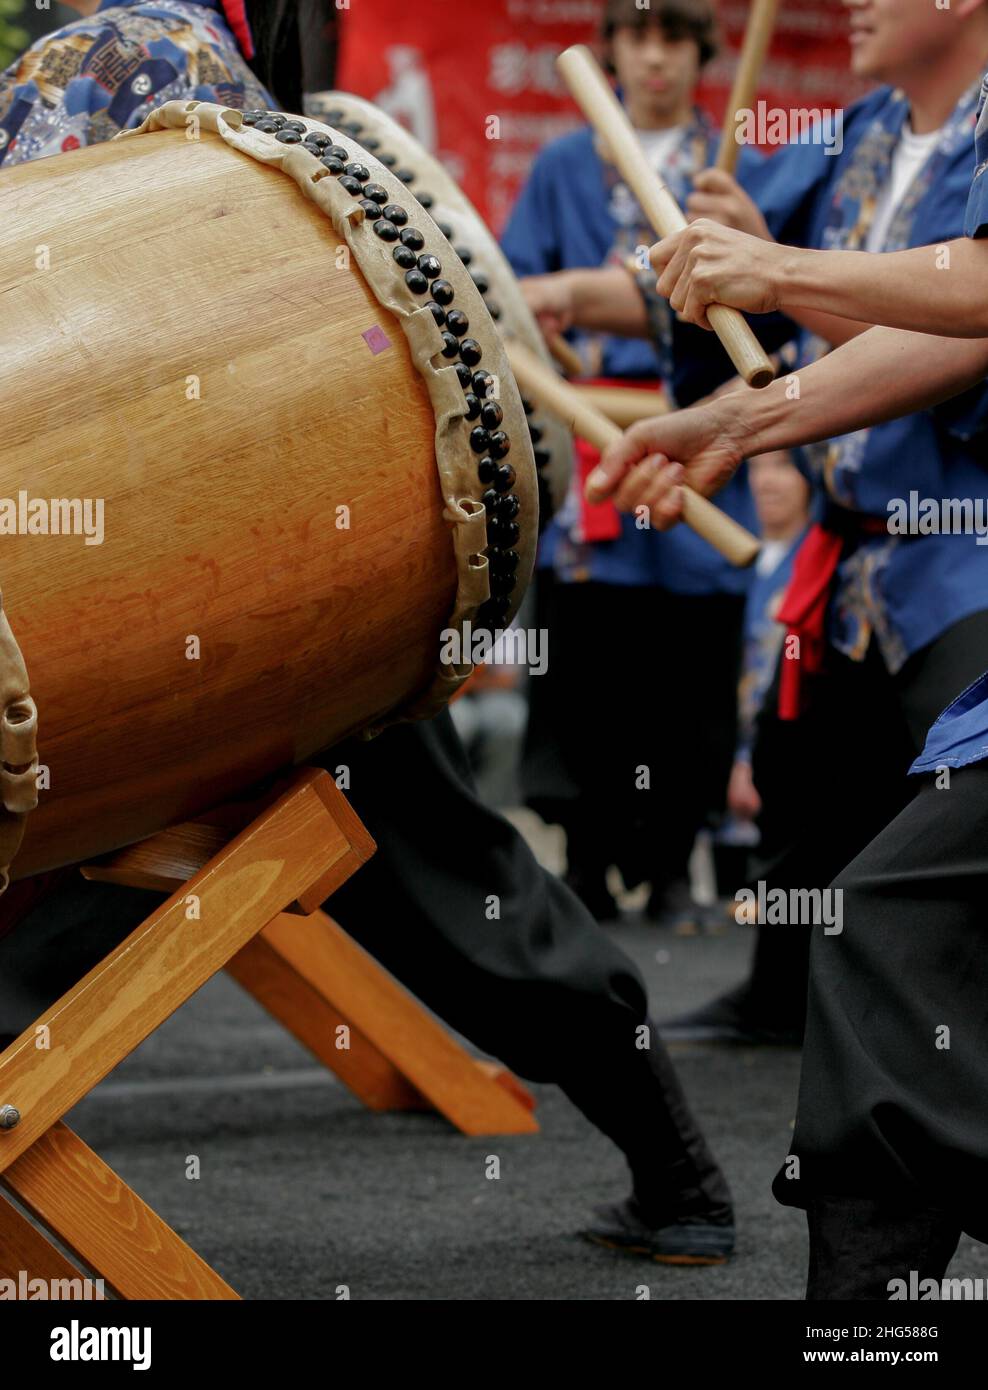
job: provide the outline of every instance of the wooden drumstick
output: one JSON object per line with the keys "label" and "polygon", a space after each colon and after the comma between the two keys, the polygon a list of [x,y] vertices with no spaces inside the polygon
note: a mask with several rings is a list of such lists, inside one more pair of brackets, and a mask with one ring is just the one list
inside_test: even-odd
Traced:
{"label": "wooden drumstick", "polygon": [[624,430],[640,420],[670,413],[671,408],[668,398],[659,390],[647,390],[615,386],[584,384],[574,384],[572,388],[582,399]]}
{"label": "wooden drumstick", "polygon": [[565,338],[560,334],[553,334],[546,338],[547,346],[552,356],[563,369],[568,377],[581,377],[584,373],[583,365],[578,355]]}
{"label": "wooden drumstick", "polygon": [[[539,406],[558,417],[575,433],[602,451],[622,438],[622,430],[586,400],[577,389],[562,380],[525,346],[515,340],[507,340],[504,345],[519,388]],[[684,485],[683,519],[687,525],[716,549],[736,567],[746,567],[753,563],[761,547],[757,538],[700,494]]]}
{"label": "wooden drumstick", "polygon": [[741,148],[736,138],[738,111],[750,109],[757,93],[761,71],[773,35],[781,0],[753,0],[737,69],[724,120],[715,167],[733,175]]}
{"label": "wooden drumstick", "polygon": [[[685,216],[666,186],[650,166],[625,114],[594,57],[584,45],[576,45],[565,50],[557,59],[557,65],[575,100],[607,146],[622,177],[636,197],[658,235],[664,238],[687,228]],[[772,365],[746,321],[738,311],[718,304],[709,304],[706,316],[741,376],[751,387],[762,388],[775,379]]]}

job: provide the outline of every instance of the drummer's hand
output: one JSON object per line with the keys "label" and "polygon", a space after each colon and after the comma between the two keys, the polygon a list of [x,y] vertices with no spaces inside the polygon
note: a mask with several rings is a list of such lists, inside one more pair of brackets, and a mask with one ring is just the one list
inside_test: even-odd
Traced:
{"label": "drummer's hand", "polygon": [[566,271],[520,278],[520,285],[525,299],[544,337],[548,338],[564,333],[572,326],[574,315],[574,293],[571,279]]}
{"label": "drummer's hand", "polygon": [[714,493],[730,480],[744,456],[744,440],[735,423],[740,413],[734,395],[706,405],[639,422],[630,428],[619,441],[608,448],[586,482],[586,495],[591,504],[611,497],[619,511],[632,512],[643,505],[648,508],[652,526],[665,531],[682,518],[683,482],[704,496]]}
{"label": "drummer's hand", "polygon": [[697,174],[693,181],[693,190],[687,199],[686,208],[689,222],[702,218],[709,218],[725,226],[768,240],[773,239],[761,211],[732,175],[717,169],[707,169]]}
{"label": "drummer's hand", "polygon": [[712,302],[755,313],[768,313],[779,307],[782,283],[790,253],[789,248],[723,227],[704,219],[654,245],[650,252],[650,263],[658,274],[657,288],[683,320],[709,328],[705,307]]}

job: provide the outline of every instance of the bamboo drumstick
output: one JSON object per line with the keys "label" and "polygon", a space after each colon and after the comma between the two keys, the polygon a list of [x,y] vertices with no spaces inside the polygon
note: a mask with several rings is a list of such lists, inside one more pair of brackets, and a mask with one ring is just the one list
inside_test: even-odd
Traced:
{"label": "bamboo drumstick", "polygon": [[585,400],[621,428],[625,429],[639,420],[669,413],[671,408],[667,397],[659,390],[646,390],[616,386],[574,384],[573,389]]}
{"label": "bamboo drumstick", "polygon": [[736,74],[724,120],[715,168],[733,174],[739,157],[740,146],[736,138],[736,116],[738,111],[750,109],[757,93],[761,71],[774,31],[781,0],[753,0]]}
{"label": "bamboo drumstick", "polygon": [[583,375],[583,365],[578,355],[565,338],[559,334],[552,334],[545,341],[552,356],[563,369],[567,376],[578,377]]}
{"label": "bamboo drumstick", "polygon": [[[685,217],[666,186],[649,165],[623,110],[590,51],[584,45],[575,45],[559,55],[557,65],[573,96],[591,124],[603,138],[623,178],[638,200],[658,235],[662,237],[672,235],[688,226]],[[735,309],[711,303],[707,308],[707,317],[743,379],[752,387],[764,387],[774,379],[773,367],[746,321]]]}
{"label": "bamboo drumstick", "polygon": [[[505,345],[512,369],[520,389],[541,407],[559,418],[574,432],[602,451],[623,437],[621,429],[592,405],[577,389],[562,380],[528,349],[515,340],[506,340]],[[738,568],[753,564],[761,547],[754,536],[703,496],[684,485],[683,518],[686,524]]]}

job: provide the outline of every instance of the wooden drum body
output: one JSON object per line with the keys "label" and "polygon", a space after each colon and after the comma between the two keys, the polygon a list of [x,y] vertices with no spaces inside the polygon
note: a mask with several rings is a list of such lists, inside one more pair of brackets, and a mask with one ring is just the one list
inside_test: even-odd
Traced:
{"label": "wooden drum body", "polygon": [[[531,570],[538,517],[534,463],[522,404],[482,298],[434,225],[405,187],[349,136],[308,120],[299,129],[345,147],[408,228],[422,229],[422,255],[435,255],[485,367],[501,379],[500,420],[481,437],[432,311],[414,288],[357,196],[321,160],[321,146],[290,144],[243,124],[241,114],[202,103],[168,103],[138,131],[102,146],[15,168],[0,177],[0,589],[37,709],[41,789],[11,874],[18,877],[111,850],[193,814],[357,730],[436,709],[471,669],[440,667],[440,632],[469,618],[491,627],[510,621]],[[490,537],[478,467],[493,434],[501,435],[514,474],[515,522]],[[22,828],[27,756],[3,746],[7,774],[21,789],[5,797],[7,835]],[[8,708],[25,710],[17,665],[0,637],[0,682]],[[51,535],[56,514],[90,530]],[[45,535],[38,501],[49,503]]]}

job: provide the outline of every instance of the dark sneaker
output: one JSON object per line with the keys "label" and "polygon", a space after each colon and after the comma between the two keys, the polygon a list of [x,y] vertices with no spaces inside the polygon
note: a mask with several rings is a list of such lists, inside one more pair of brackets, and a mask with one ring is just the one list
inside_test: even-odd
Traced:
{"label": "dark sneaker", "polygon": [[735,1228],[729,1213],[719,1220],[698,1215],[685,1217],[660,1227],[646,1225],[633,1198],[619,1204],[595,1207],[596,1224],[581,1233],[584,1238],[596,1244],[625,1253],[643,1256],[659,1263],[682,1265],[717,1265],[725,1263],[733,1252],[735,1241]]}
{"label": "dark sneaker", "polygon": [[799,1046],[802,1042],[802,1030],[797,1024],[760,1018],[751,1010],[746,987],[742,986],[710,1001],[698,1009],[658,1025],[660,1036],[666,1042],[700,1041],[755,1046]]}

